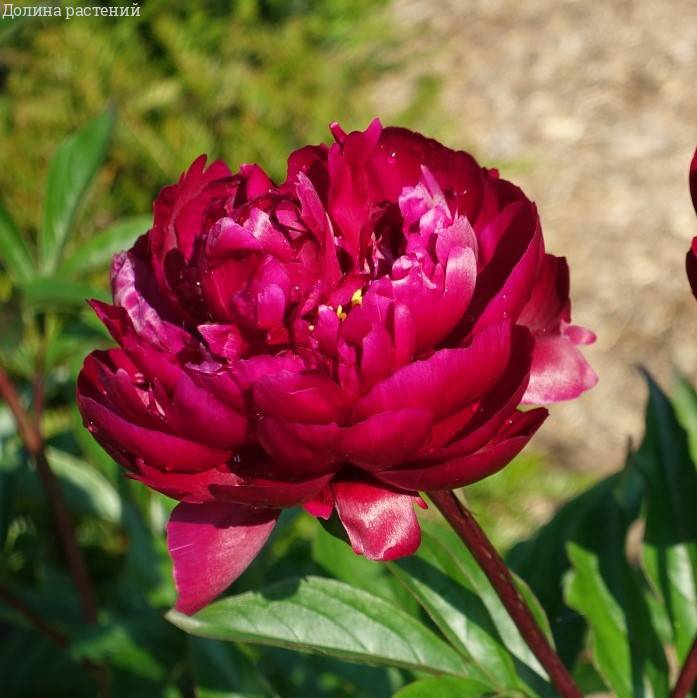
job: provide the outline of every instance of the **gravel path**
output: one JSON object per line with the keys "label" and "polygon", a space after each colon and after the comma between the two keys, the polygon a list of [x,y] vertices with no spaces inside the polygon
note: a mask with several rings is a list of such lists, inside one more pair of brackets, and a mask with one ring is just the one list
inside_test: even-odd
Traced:
{"label": "gravel path", "polygon": [[416,59],[407,73],[380,84],[378,96],[386,120],[404,106],[420,76],[434,75],[442,82],[438,102],[433,107],[434,133],[450,145],[471,149],[483,163],[500,163],[502,174],[514,180],[539,204],[548,250],[570,259],[575,322],[594,328],[600,340],[587,354],[600,376],[599,386],[581,400],[556,407],[536,442],[562,464],[605,471],[621,466],[629,436],[636,442],[641,434],[645,390],[634,366],[644,364],[666,385],[670,383],[671,362],[697,380],[697,305],[690,295],[683,268],[685,252],[697,226],[688,196],[687,167],[697,140],[697,2],[693,0],[649,1],[517,0],[446,1],[394,0],[390,15],[411,37]]}

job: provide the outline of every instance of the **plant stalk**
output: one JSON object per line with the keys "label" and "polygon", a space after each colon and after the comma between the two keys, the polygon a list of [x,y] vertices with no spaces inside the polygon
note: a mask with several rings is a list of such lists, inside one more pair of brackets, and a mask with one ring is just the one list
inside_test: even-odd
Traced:
{"label": "plant stalk", "polygon": [[73,525],[59,484],[46,458],[43,438],[37,422],[30,417],[7,373],[0,367],[0,395],[5,401],[13,415],[21,438],[27,450],[35,462],[38,474],[52,510],[61,542],[66,556],[72,578],[78,594],[83,616],[88,623],[93,624],[97,622],[97,607],[92,582],[75,536]]}
{"label": "plant stalk", "polygon": [[690,693],[697,682],[697,636],[696,636],[678,677],[676,684],[671,694],[671,698],[686,698]]}
{"label": "plant stalk", "polygon": [[528,645],[546,671],[552,683],[562,698],[582,698],[582,694],[559,657],[550,644],[538,625],[518,590],[508,568],[470,512],[459,500],[452,491],[436,491],[427,493],[429,497],[462,540],[488,578],[494,589]]}

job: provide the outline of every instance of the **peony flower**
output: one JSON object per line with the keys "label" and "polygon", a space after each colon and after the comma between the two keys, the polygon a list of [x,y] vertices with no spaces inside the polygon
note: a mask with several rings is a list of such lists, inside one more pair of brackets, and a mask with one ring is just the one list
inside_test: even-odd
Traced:
{"label": "peony flower", "polygon": [[365,132],[346,133],[333,124],[334,145],[307,146],[290,155],[286,180],[276,186],[257,165],[243,165],[234,176],[223,163],[197,159],[176,185],[164,188],[155,202],[153,227],[127,252],[115,256],[112,269],[113,305],[91,302],[120,348],[90,354],[79,378],[78,403],[88,429],[133,478],[179,501],[167,529],[178,596],[177,609],[190,614],[205,605],[240,575],[264,545],[282,508],[302,506],[315,517],[328,518],[335,510],[355,552],[375,560],[391,560],[415,552],[421,539],[414,504],[424,505],[418,492],[461,487],[500,470],[522,449],[547,416],[545,408],[518,410],[520,403],[544,403],[574,398],[597,382],[577,346],[593,341],[593,333],[570,324],[569,275],[565,260],[545,253],[537,209],[516,186],[479,167],[472,157],[402,128],[383,128],[376,119]]}
{"label": "peony flower", "polygon": [[[689,281],[694,295],[697,299],[697,237],[695,237],[692,242],[691,248],[688,252],[686,258],[686,268]],[[692,200],[696,213],[697,211],[697,150],[696,150],[691,163],[690,169],[689,182]]]}

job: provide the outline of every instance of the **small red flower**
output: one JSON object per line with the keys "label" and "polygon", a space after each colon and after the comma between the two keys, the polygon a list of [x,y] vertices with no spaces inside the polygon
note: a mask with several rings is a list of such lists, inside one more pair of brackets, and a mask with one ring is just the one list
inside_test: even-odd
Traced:
{"label": "small red flower", "polygon": [[[689,281],[694,295],[697,299],[697,237],[695,237],[692,242],[691,248],[688,252],[686,258],[686,268]],[[689,179],[690,189],[693,205],[697,213],[697,150],[696,150],[691,163]]]}
{"label": "small red flower", "polygon": [[224,590],[248,565],[268,538],[280,509],[300,505],[316,516],[328,518],[335,509],[356,552],[385,561],[413,553],[421,540],[413,503],[423,504],[417,492],[460,487],[498,471],[520,451],[547,416],[545,408],[518,411],[520,403],[547,403],[576,397],[598,380],[576,347],[593,341],[593,333],[570,324],[569,275],[565,259],[546,255],[537,210],[517,187],[478,165],[472,157],[402,128],[383,128],[376,119],[365,132],[345,133],[334,124],[335,144],[304,147],[290,156],[286,181],[276,186],[258,166],[244,165],[234,176],[221,161],[205,169],[200,157],[175,185],[163,189],[155,202],[153,227],[130,250],[115,257],[112,269],[113,305],[92,304],[121,348],[90,354],[79,379],[78,404],[90,432],[133,478],[180,501],[167,528],[181,610],[191,614]]}

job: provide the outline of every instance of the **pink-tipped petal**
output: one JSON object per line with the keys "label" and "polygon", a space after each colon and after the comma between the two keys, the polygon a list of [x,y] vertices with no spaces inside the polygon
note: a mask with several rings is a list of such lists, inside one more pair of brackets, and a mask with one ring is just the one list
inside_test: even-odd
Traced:
{"label": "pink-tipped petal", "polygon": [[173,512],[167,527],[167,540],[174,567],[174,580],[178,595],[175,608],[182,613],[193,614],[212,601],[243,573],[259,552],[270,535],[279,513],[276,509],[256,511],[247,507],[226,503],[189,504],[181,502]]}
{"label": "pink-tipped petal", "polygon": [[382,561],[393,560],[413,554],[420,545],[421,533],[414,509],[414,505],[419,498],[415,495],[364,482],[345,481],[332,483],[336,507],[340,520],[347,532],[354,552],[363,555],[369,559]]}
{"label": "pink-tipped petal", "polygon": [[532,365],[529,384],[523,399],[524,404],[546,404],[573,399],[594,386],[599,379],[581,353],[571,340],[562,335],[537,338],[533,352]]}

